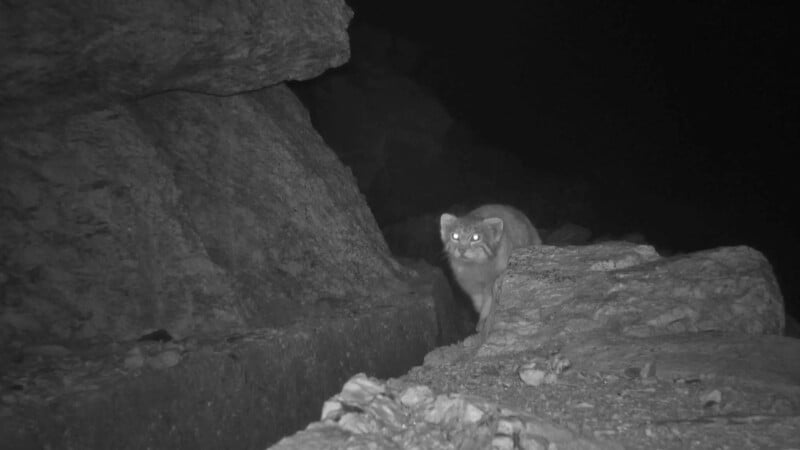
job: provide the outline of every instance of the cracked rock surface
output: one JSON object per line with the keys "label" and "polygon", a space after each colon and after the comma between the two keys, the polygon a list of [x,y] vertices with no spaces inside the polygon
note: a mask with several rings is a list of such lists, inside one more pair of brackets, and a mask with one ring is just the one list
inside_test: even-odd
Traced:
{"label": "cracked rock surface", "polygon": [[800,341],[781,336],[783,324],[782,300],[769,264],[757,251],[744,247],[721,248],[663,259],[649,247],[622,243],[607,243],[583,247],[538,247],[515,252],[509,270],[495,283],[497,300],[486,338],[476,335],[458,344],[433,350],[422,364],[402,377],[383,382],[358,374],[322,408],[321,421],[275,445],[278,449],[312,448],[324,441],[328,448],[457,448],[560,449],[613,448],[798,448],[800,437]]}

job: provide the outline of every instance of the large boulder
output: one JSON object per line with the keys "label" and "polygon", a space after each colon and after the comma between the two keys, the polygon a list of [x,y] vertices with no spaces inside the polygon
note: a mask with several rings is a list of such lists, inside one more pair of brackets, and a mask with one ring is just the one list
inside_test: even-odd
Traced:
{"label": "large boulder", "polygon": [[0,371],[0,446],[15,448],[261,448],[312,419],[318,405],[352,374],[362,370],[380,376],[397,375],[417,363],[435,344],[453,342],[457,330],[444,316],[452,299],[442,274],[431,267],[404,268],[393,259],[353,177],[311,126],[308,113],[282,81],[307,79],[344,62],[350,54],[345,30],[352,13],[342,0],[234,2],[71,2],[41,1],[0,3]]}
{"label": "large boulder", "polygon": [[521,249],[512,255],[508,270],[495,283],[496,304],[485,337],[474,336],[459,345],[440,348],[426,356],[425,363],[400,378],[383,381],[360,374],[351,378],[320,410],[320,420],[275,445],[274,449],[345,448],[484,448],[519,449],[557,448],[592,449],[651,448],[758,448],[794,448],[800,445],[800,341],[779,335],[784,327],[782,299],[769,263],[759,252],[747,247],[725,247],[663,259],[649,246],[611,242],[583,247],[542,247]]}
{"label": "large boulder", "polygon": [[253,2],[219,1],[210,2],[145,0],[133,3],[122,0],[102,2],[82,0],[65,3],[55,0],[0,2],[0,125],[0,129],[10,126],[9,120],[25,114],[25,122],[36,119],[47,120],[55,112],[107,105],[112,100],[135,98],[172,90],[183,90],[220,95],[228,95],[257,89],[287,80],[302,80],[314,77],[331,67],[343,64],[350,57],[346,29],[353,12],[340,0],[272,0]]}
{"label": "large boulder", "polygon": [[55,126],[3,135],[3,202],[8,212],[3,218],[6,314],[25,324],[28,332],[68,339],[102,334],[117,338],[130,337],[148,328],[164,328],[177,335],[229,326],[286,325],[322,301],[374,301],[390,290],[399,272],[350,174],[314,132],[301,105],[284,86],[244,96],[224,97],[171,93],[72,117]]}
{"label": "large boulder", "polygon": [[488,338],[481,348],[482,355],[518,352],[537,347],[542,338],[552,345],[556,340],[565,344],[597,332],[632,337],[646,337],[684,333],[705,333],[712,332],[781,335],[785,324],[782,296],[769,263],[762,254],[749,247],[724,247],[671,258],[661,258],[652,247],[622,242],[613,242],[581,247],[542,247],[520,251],[512,262],[510,273],[496,286],[503,301],[497,304]]}

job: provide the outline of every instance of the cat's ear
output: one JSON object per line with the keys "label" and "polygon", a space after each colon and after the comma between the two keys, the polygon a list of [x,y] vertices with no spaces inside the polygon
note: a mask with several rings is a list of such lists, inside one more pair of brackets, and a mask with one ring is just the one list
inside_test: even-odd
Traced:
{"label": "cat's ear", "polygon": [[493,243],[497,242],[501,237],[503,232],[504,224],[502,219],[498,218],[487,218],[483,220],[483,224],[488,228],[489,241]]}
{"label": "cat's ear", "polygon": [[456,222],[458,218],[448,213],[443,213],[440,219],[440,231],[442,240],[446,243],[449,239],[449,231]]}

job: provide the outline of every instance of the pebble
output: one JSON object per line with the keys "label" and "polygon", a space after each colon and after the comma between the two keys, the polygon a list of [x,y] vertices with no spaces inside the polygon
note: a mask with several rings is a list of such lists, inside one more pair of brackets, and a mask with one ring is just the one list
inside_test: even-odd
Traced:
{"label": "pebble", "polygon": [[714,407],[720,404],[722,399],[721,396],[721,392],[716,389],[705,394],[700,397],[700,401],[704,408]]}
{"label": "pebble", "polygon": [[420,404],[432,403],[433,399],[433,392],[426,386],[421,385],[407,388],[401,394],[399,398],[400,403],[407,407],[413,408]]}
{"label": "pebble", "polygon": [[156,370],[161,370],[172,367],[178,364],[181,360],[181,356],[179,352],[175,350],[166,350],[153,357],[148,358],[146,362],[149,367]]}
{"label": "pebble", "polygon": [[376,395],[385,393],[385,387],[381,385],[376,381],[370,379],[363,373],[359,373],[346,382],[339,397],[346,403],[365,404],[369,403]]}
{"label": "pebble", "polygon": [[547,374],[544,370],[534,368],[536,364],[532,363],[531,364],[527,364],[521,367],[518,373],[522,381],[527,385],[534,386],[538,386],[545,382],[545,378]]}
{"label": "pebble", "polygon": [[[324,403],[321,414],[322,423],[308,428],[327,431],[337,429],[351,434],[351,443],[360,442],[371,445],[360,448],[387,448],[383,443],[392,448],[451,448],[451,437],[456,434],[472,436],[481,448],[533,450],[542,450],[554,448],[543,435],[550,429],[549,425],[541,427],[535,419],[522,416],[519,412],[504,408],[480,398],[453,394],[441,394],[436,396],[430,388],[422,385],[393,387],[359,373],[346,382],[341,392]],[[439,428],[439,433],[422,432],[433,427]]]}

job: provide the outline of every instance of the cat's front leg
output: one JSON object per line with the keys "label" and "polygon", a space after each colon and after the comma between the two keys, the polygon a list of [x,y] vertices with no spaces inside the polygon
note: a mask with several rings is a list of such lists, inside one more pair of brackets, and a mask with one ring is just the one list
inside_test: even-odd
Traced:
{"label": "cat's front leg", "polygon": [[492,310],[493,302],[493,291],[491,286],[483,291],[480,295],[482,300],[481,303],[480,308],[478,308],[479,314],[479,318],[478,323],[476,328],[479,333],[486,334],[483,332],[489,330],[484,330],[487,325],[487,320]]}

